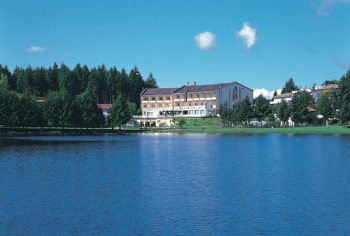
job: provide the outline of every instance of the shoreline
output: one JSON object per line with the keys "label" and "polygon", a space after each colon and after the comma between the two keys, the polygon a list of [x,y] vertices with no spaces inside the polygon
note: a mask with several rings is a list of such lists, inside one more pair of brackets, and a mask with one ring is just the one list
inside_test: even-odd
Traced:
{"label": "shoreline", "polygon": [[341,126],[317,126],[313,127],[295,127],[273,128],[234,128],[210,127],[182,128],[184,129],[176,128],[171,129],[169,128],[157,128],[141,129],[137,128],[123,129],[122,130],[109,128],[88,128],[90,129],[82,128],[49,128],[45,127],[43,128],[39,127],[19,128],[0,128],[0,136],[5,136],[32,135],[39,136],[58,135],[56,136],[65,135],[78,135],[76,136],[85,135],[121,135],[126,134],[157,133],[166,133],[189,134],[191,133],[196,134],[212,134],[235,135],[248,135],[271,134],[288,134],[333,135],[350,135],[350,128],[345,128]]}

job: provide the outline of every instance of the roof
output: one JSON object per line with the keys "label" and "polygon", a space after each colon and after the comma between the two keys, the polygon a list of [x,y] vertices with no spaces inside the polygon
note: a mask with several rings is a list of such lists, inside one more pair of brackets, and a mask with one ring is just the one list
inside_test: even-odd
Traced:
{"label": "roof", "polygon": [[282,93],[284,94],[280,94],[273,97],[273,99],[279,99],[288,98],[292,97],[292,93]]}
{"label": "roof", "polygon": [[175,92],[174,91],[178,89],[179,88],[147,88],[142,91],[141,95],[170,95]]}
{"label": "roof", "polygon": [[307,109],[308,112],[316,112],[316,109],[310,106],[308,106]]}
{"label": "roof", "polygon": [[198,85],[189,85],[183,86],[176,90],[174,93],[178,93],[195,92],[210,92],[215,91],[221,87],[223,87],[232,83],[219,83],[221,84],[216,84]]}
{"label": "roof", "polygon": [[327,90],[336,89],[340,87],[336,84],[329,84],[327,85],[322,86],[321,90],[322,89],[323,90]]}
{"label": "roof", "polygon": [[111,108],[112,106],[112,104],[97,104],[98,107],[103,110],[107,110]]}

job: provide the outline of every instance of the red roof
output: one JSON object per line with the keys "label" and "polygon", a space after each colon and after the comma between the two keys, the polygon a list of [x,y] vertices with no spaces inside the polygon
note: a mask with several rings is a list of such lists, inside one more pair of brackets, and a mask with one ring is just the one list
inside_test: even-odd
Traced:
{"label": "red roof", "polygon": [[103,110],[107,110],[111,108],[112,106],[112,104],[97,104],[98,107]]}

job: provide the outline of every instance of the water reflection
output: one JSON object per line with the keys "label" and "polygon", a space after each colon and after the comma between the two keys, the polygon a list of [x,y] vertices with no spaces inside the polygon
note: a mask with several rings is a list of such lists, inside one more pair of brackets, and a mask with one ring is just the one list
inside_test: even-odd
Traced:
{"label": "water reflection", "polygon": [[22,234],[27,235],[40,234],[44,235],[81,234],[164,234],[183,235],[192,234],[209,235],[292,234],[346,234],[350,232],[350,202],[346,200],[350,195],[350,138],[346,136],[248,135],[240,136],[159,134],[149,135],[54,137],[25,137],[0,139],[0,235]]}

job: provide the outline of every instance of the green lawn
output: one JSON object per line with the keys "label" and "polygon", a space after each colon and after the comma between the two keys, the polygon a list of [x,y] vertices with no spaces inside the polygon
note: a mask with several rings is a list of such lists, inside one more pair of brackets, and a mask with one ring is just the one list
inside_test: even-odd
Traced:
{"label": "green lawn", "polygon": [[[221,123],[219,118],[186,118],[186,123],[183,127],[183,129],[178,128],[174,129],[166,130],[166,132],[192,133],[199,133],[222,134],[266,134],[270,133],[289,134],[350,134],[350,128],[345,128],[341,126],[334,126],[300,127],[273,128],[222,128]],[[162,131],[161,129],[157,131]]]}

